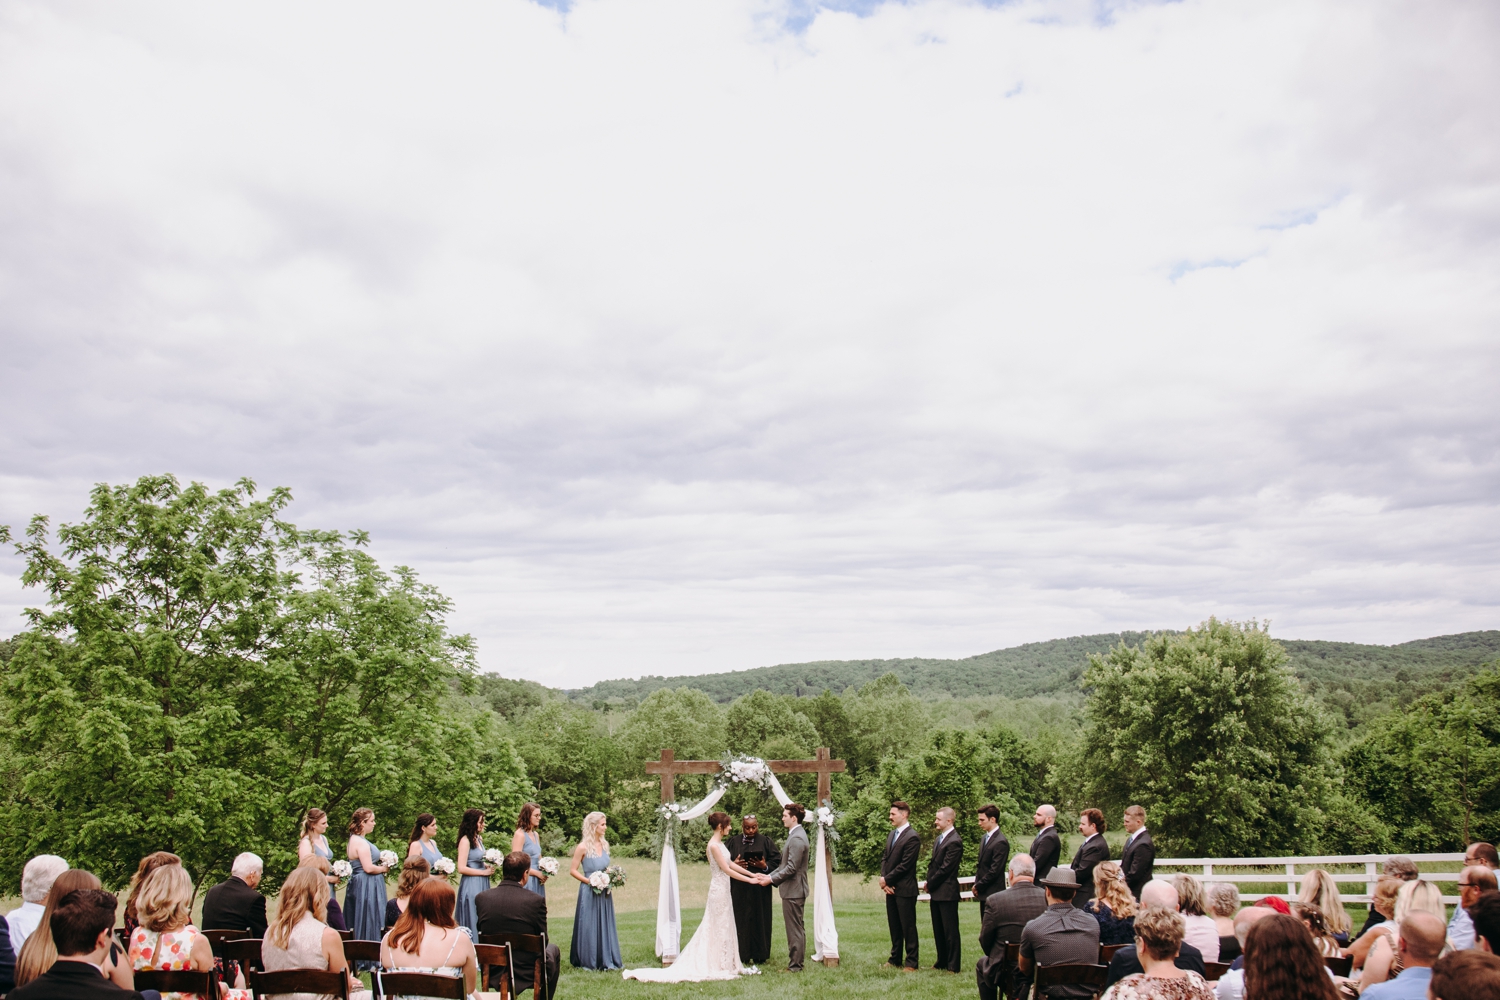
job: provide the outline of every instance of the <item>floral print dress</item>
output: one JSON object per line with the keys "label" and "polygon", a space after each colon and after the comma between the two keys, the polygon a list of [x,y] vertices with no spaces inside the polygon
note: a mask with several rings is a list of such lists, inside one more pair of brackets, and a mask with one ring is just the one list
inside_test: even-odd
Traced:
{"label": "floral print dress", "polygon": [[[195,926],[189,924],[176,931],[158,932],[139,926],[131,933],[128,953],[133,969],[137,971],[149,970],[178,971],[192,969],[191,954],[194,944],[201,933]],[[189,993],[167,992],[161,994],[163,1000],[219,1000]],[[221,997],[227,996],[227,1000],[252,1000],[250,990],[230,988],[226,994],[221,990]]]}

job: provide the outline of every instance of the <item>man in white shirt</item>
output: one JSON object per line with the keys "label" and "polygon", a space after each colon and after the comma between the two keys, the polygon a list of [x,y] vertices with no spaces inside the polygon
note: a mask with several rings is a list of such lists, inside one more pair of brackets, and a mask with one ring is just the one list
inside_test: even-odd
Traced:
{"label": "man in white shirt", "polygon": [[24,867],[21,886],[23,905],[6,915],[12,946],[17,956],[28,937],[39,925],[46,899],[57,877],[70,867],[63,858],[52,855],[40,855],[31,859]]}
{"label": "man in white shirt", "polygon": [[1456,908],[1448,926],[1448,938],[1456,950],[1463,950],[1475,947],[1475,935],[1473,921],[1468,911],[1483,890],[1496,888],[1496,876],[1492,873],[1500,864],[1500,856],[1492,844],[1477,842],[1468,847],[1465,857],[1465,866],[1459,882],[1460,892],[1460,904]]}

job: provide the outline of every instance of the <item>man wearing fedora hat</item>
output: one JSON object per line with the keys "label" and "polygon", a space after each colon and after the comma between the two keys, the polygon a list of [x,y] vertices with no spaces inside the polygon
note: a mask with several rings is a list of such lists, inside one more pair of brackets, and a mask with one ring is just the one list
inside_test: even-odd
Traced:
{"label": "man wearing fedora hat", "polygon": [[[1072,905],[1079,888],[1078,872],[1069,867],[1056,867],[1044,878],[1038,880],[1046,892],[1047,910],[1027,924],[1022,932],[1018,964],[1022,973],[1030,973],[1035,967],[1062,964],[1097,964],[1099,955],[1099,925],[1097,919]],[[1095,992],[1092,986],[1078,984],[1049,986],[1044,995],[1062,1000],[1091,998]]]}

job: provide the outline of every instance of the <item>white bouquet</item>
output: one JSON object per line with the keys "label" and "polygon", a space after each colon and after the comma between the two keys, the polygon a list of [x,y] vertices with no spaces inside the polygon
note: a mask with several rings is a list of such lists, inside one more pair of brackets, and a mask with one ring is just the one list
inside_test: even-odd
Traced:
{"label": "white bouquet", "polygon": [[611,878],[609,873],[605,869],[591,873],[588,880],[594,894],[597,895],[609,892],[611,884]]}
{"label": "white bouquet", "polygon": [[730,783],[742,783],[755,784],[763,790],[770,790],[773,775],[769,767],[763,759],[741,755],[721,759],[721,770],[716,782],[719,788],[727,788]]}
{"label": "white bouquet", "polygon": [[550,877],[557,874],[560,868],[558,860],[554,857],[548,856],[543,856],[538,860],[537,870]]}
{"label": "white bouquet", "polygon": [[379,855],[379,864],[389,867],[394,867],[398,863],[399,858],[395,851],[388,850],[382,850]]}
{"label": "white bouquet", "polygon": [[500,868],[506,855],[498,849],[492,848],[484,851],[484,861],[489,865],[496,868]]}
{"label": "white bouquet", "polygon": [[445,857],[440,857],[432,866],[432,875],[440,877],[449,877],[455,872],[456,866],[454,861]]}
{"label": "white bouquet", "polygon": [[827,806],[820,806],[815,813],[817,825],[827,828],[833,827],[835,821],[835,815],[832,809]]}
{"label": "white bouquet", "polygon": [[330,874],[338,879],[336,887],[342,887],[349,879],[353,873],[353,867],[349,861],[341,859],[332,863],[330,867]]}

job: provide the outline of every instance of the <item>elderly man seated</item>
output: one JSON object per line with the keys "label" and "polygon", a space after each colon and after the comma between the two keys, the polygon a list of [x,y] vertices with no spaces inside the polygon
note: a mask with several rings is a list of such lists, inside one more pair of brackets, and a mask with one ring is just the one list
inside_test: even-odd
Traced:
{"label": "elderly man seated", "polygon": [[202,913],[202,925],[204,929],[245,930],[250,938],[264,938],[268,924],[266,914],[266,899],[256,889],[263,872],[263,862],[259,856],[247,852],[236,856],[231,868],[231,878],[211,888],[205,896]]}
{"label": "elderly man seated", "polygon": [[24,867],[21,882],[22,906],[6,915],[11,945],[17,955],[30,935],[38,927],[45,908],[46,899],[57,877],[70,867],[62,857],[44,854],[32,858]]}

